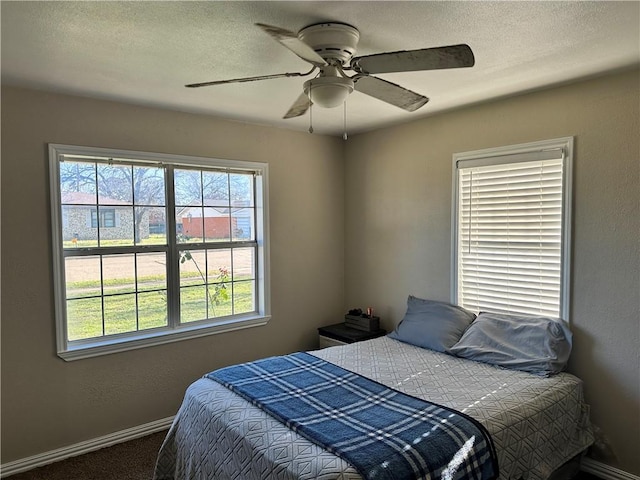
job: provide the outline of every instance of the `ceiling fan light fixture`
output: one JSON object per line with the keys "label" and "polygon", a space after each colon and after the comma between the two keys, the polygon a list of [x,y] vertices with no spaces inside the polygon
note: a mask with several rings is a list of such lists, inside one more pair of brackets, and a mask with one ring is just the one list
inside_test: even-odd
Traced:
{"label": "ceiling fan light fixture", "polygon": [[354,87],[354,83],[351,79],[343,77],[320,77],[304,82],[304,91],[309,97],[314,104],[324,108],[332,108],[340,105],[344,103],[349,94],[353,92]]}

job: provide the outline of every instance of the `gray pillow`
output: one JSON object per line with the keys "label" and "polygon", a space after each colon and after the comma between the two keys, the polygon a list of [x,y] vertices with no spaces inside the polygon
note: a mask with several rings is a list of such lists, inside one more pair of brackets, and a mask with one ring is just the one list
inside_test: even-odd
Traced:
{"label": "gray pillow", "polygon": [[410,295],[407,301],[407,310],[403,319],[393,332],[387,335],[391,338],[417,346],[441,352],[445,352],[459,340],[466,329],[475,318],[475,314],[457,306],[444,302],[421,299]]}
{"label": "gray pillow", "polygon": [[572,348],[572,334],[566,322],[558,318],[522,316],[481,312],[456,345],[449,349],[448,353],[464,358],[542,375],[549,375],[562,371],[566,365]]}

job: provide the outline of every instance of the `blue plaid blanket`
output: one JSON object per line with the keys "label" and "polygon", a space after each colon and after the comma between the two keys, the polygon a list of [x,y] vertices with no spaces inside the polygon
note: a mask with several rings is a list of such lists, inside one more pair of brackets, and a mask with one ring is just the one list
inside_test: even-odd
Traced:
{"label": "blue plaid blanket", "polygon": [[498,477],[498,466],[490,437],[482,425],[470,417],[454,410],[407,395],[306,353],[297,353],[228,367],[206,374],[207,378],[217,381],[273,416],[304,437],[348,461],[366,479],[397,479],[490,480]]}

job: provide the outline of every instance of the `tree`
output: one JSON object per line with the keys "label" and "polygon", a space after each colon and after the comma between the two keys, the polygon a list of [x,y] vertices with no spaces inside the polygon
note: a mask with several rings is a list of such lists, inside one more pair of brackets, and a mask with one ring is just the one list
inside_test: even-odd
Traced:
{"label": "tree", "polygon": [[[153,208],[163,208],[166,216],[165,169],[161,166],[152,165],[146,166],[121,163],[107,163],[88,161],[68,161],[60,163],[60,183],[62,193],[83,193],[92,195],[94,200],[83,202],[94,205],[131,205],[133,209],[135,242],[139,243],[142,238],[140,229],[145,215],[149,215]],[[250,174],[175,168],[174,177],[175,206],[179,207],[196,206],[214,206],[218,207],[237,206],[249,206],[252,196]]]}

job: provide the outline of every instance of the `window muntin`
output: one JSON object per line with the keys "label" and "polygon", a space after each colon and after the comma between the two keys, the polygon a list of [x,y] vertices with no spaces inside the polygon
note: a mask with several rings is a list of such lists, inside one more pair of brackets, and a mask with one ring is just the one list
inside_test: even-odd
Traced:
{"label": "window muntin", "polygon": [[523,145],[454,155],[454,210],[453,301],[464,307],[477,312],[482,311],[557,316],[568,319],[571,174],[572,137]]}
{"label": "window muntin", "polygon": [[[59,354],[68,360],[174,340],[166,337],[175,333],[175,339],[244,327],[243,323],[262,324],[268,319],[268,284],[266,248],[266,164],[148,154],[56,145],[50,145],[51,183],[56,273],[56,305]],[[200,224],[200,230],[186,227]]]}

